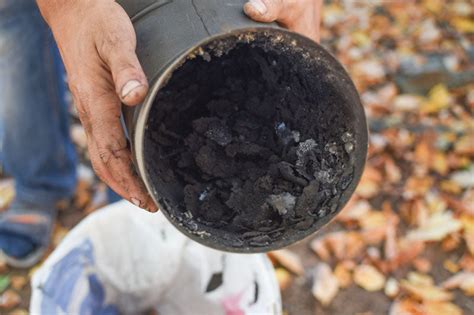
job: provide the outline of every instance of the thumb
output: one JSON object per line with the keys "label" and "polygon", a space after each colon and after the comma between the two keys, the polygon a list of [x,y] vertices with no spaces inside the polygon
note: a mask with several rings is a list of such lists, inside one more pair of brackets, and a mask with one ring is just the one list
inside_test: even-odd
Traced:
{"label": "thumb", "polygon": [[287,28],[292,31],[299,33],[312,39],[319,42],[320,33],[321,13],[322,0],[249,0],[244,6],[244,10],[247,15],[254,20],[260,22],[277,22],[282,26]]}
{"label": "thumb", "polygon": [[244,6],[244,11],[249,17],[258,22],[263,22],[267,23],[276,21],[278,18],[283,7],[283,0],[249,0]]}
{"label": "thumb", "polygon": [[143,101],[148,91],[148,82],[136,55],[135,51],[136,39],[134,34],[125,38],[124,34],[120,35],[114,40],[106,40],[99,51],[100,56],[107,65],[111,73],[115,88],[116,93],[122,102],[127,105],[131,106],[139,104]]}

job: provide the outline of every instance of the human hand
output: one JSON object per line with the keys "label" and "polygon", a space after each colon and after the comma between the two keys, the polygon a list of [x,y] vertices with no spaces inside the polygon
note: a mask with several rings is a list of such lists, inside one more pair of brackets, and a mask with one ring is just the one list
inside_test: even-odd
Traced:
{"label": "human hand", "polygon": [[312,39],[318,43],[320,39],[320,32],[321,14],[322,0],[251,0],[244,5],[244,10],[247,15],[254,20],[260,22],[276,22],[292,31],[299,33]]}
{"label": "human hand", "polygon": [[134,204],[150,211],[156,211],[157,208],[135,171],[120,119],[121,115],[121,103],[131,106],[141,103],[148,92],[148,83],[135,53],[136,37],[131,21],[121,6],[112,0],[93,0],[63,1],[37,0],[40,10],[53,31],[67,71],[70,89],[73,96],[74,102],[87,135],[89,153],[94,170],[101,179],[120,195]]}

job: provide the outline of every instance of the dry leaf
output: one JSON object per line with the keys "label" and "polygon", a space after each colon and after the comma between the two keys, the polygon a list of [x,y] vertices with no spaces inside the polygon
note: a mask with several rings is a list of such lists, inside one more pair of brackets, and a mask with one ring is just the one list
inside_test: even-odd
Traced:
{"label": "dry leaf", "polygon": [[409,178],[408,179],[405,185],[405,191],[403,192],[403,196],[407,199],[411,199],[417,197],[421,197],[423,196],[432,188],[433,184],[433,180],[431,177],[425,176],[421,177],[413,176]]}
{"label": "dry leaf", "polygon": [[310,243],[310,247],[323,261],[327,261],[330,259],[331,255],[329,250],[324,240],[320,239],[315,239]]}
{"label": "dry leaf", "polygon": [[468,296],[474,296],[474,272],[460,272],[445,281],[441,284],[442,287],[446,289],[452,289],[459,288],[463,290]]}
{"label": "dry leaf", "polygon": [[459,265],[464,271],[469,272],[474,272],[474,256],[470,255],[469,253],[465,253],[459,262]]}
{"label": "dry leaf", "polygon": [[443,263],[443,267],[447,270],[452,273],[455,273],[459,271],[460,267],[454,262],[450,259],[445,259]]}
{"label": "dry leaf", "polygon": [[458,248],[461,242],[461,236],[459,232],[454,232],[456,233],[452,233],[449,235],[442,241],[441,246],[442,249],[447,252],[454,250]]}
{"label": "dry leaf", "polygon": [[404,95],[400,95],[396,97],[393,103],[394,108],[395,110],[405,112],[403,111],[411,112],[419,109],[423,101],[423,98],[419,96],[415,95],[406,94]]}
{"label": "dry leaf", "polygon": [[350,286],[352,282],[352,277],[351,272],[347,265],[343,263],[339,263],[336,267],[334,271],[334,274],[336,278],[337,278],[339,283],[339,287],[344,288],[346,288]]}
{"label": "dry leaf", "polygon": [[24,288],[24,287],[28,282],[27,278],[24,276],[12,276],[11,279],[11,287],[16,290],[20,290]]}
{"label": "dry leaf", "polygon": [[389,315],[427,315],[422,310],[420,304],[415,301],[411,299],[403,299],[401,300],[397,300],[393,302],[391,306],[389,311]]}
{"label": "dry leaf", "polygon": [[356,284],[363,288],[367,291],[371,292],[380,290],[384,288],[385,282],[385,276],[381,273],[374,267],[370,265],[360,265],[355,268],[353,277]]}
{"label": "dry leaf", "polygon": [[312,293],[315,298],[324,306],[328,306],[336,296],[339,290],[339,284],[338,280],[334,275],[329,265],[325,263],[319,263],[314,270],[314,276],[312,289]]}
{"label": "dry leaf", "polygon": [[15,292],[16,291],[10,290],[6,290],[0,297],[0,309],[4,309],[8,310],[13,308],[19,305],[21,301],[20,295]]}
{"label": "dry leaf", "polygon": [[429,93],[429,100],[424,103],[421,107],[421,112],[426,114],[435,113],[449,106],[451,102],[451,96],[446,86],[442,84],[438,84],[431,89]]}
{"label": "dry leaf", "polygon": [[365,200],[360,200],[356,202],[349,206],[349,204],[338,214],[337,218],[338,220],[343,222],[350,221],[358,221],[362,219],[365,215],[371,211],[371,205]]}
{"label": "dry leaf", "polygon": [[447,302],[424,302],[422,308],[425,313],[425,314],[430,315],[463,315],[463,310],[454,304]]}
{"label": "dry leaf", "polygon": [[452,294],[442,289],[431,284],[415,283],[405,280],[401,280],[400,284],[401,288],[405,290],[409,294],[415,298],[419,299],[423,301],[448,301],[453,298]]}
{"label": "dry leaf", "polygon": [[396,279],[392,278],[389,278],[386,283],[385,285],[384,292],[388,297],[392,298],[392,299],[396,297],[400,291],[399,285]]}
{"label": "dry leaf", "polygon": [[458,140],[456,141],[454,149],[456,153],[461,154],[472,156],[474,156],[474,133],[469,133]]}
{"label": "dry leaf", "polygon": [[86,149],[87,147],[87,137],[84,128],[79,124],[72,124],[70,128],[70,133],[72,141],[80,148],[82,149]]}
{"label": "dry leaf", "polygon": [[379,193],[380,187],[380,183],[382,179],[382,176],[380,172],[374,168],[370,166],[366,166],[364,172],[360,181],[357,187],[356,194],[363,198],[367,198],[368,199],[373,197]]}
{"label": "dry leaf", "polygon": [[457,183],[460,187],[465,188],[474,188],[474,167],[469,168],[471,169],[455,172],[451,174],[451,180]]}
{"label": "dry leaf", "polygon": [[283,249],[270,252],[269,255],[278,262],[278,263],[289,271],[295,274],[300,276],[304,274],[304,268],[302,264],[301,259],[298,255],[291,251],[287,249]]}
{"label": "dry leaf", "polygon": [[459,231],[463,227],[460,221],[454,218],[450,212],[445,212],[443,213],[435,213],[427,220],[426,224],[415,230],[408,232],[407,237],[408,240],[425,241],[439,241],[441,240],[451,233]]}
{"label": "dry leaf", "polygon": [[282,268],[276,268],[275,273],[276,278],[279,285],[280,290],[282,290],[282,291],[289,287],[292,281],[292,277],[291,275],[286,269]]}
{"label": "dry leaf", "polygon": [[14,181],[10,179],[3,179],[1,180],[0,181],[0,210],[3,210],[8,207],[13,200],[15,195]]}
{"label": "dry leaf", "polygon": [[427,273],[430,271],[432,266],[430,260],[420,257],[421,258],[416,258],[413,262],[413,264],[416,270],[422,273]]}

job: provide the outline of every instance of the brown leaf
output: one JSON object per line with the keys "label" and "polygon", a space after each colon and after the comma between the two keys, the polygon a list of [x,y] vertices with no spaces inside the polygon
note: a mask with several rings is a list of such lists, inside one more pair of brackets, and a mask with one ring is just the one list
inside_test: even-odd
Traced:
{"label": "brown leaf", "polygon": [[379,193],[380,187],[380,183],[382,179],[382,176],[380,172],[374,168],[370,166],[366,166],[364,172],[357,188],[356,193],[360,197],[369,199],[373,197]]}
{"label": "brown leaf", "polygon": [[463,315],[463,312],[461,308],[454,304],[447,302],[436,302],[426,301],[428,302],[424,302],[422,308],[425,313],[425,314],[430,315]]}
{"label": "brown leaf", "polygon": [[431,284],[412,282],[405,280],[401,280],[400,284],[402,289],[403,289],[409,294],[415,298],[424,301],[448,301],[453,298],[452,294],[442,289]]}
{"label": "brown leaf", "polygon": [[464,271],[469,272],[474,272],[474,256],[470,255],[469,253],[465,253],[459,262],[459,265]]}
{"label": "brown leaf", "polygon": [[385,282],[385,276],[381,273],[374,267],[370,265],[360,265],[355,268],[353,277],[356,284],[363,288],[367,291],[371,292],[380,290],[384,288]]}
{"label": "brown leaf", "polygon": [[446,289],[454,289],[458,288],[462,289],[465,293],[466,295],[470,296],[474,296],[474,272],[459,272],[441,284],[442,287]]}
{"label": "brown leaf", "polygon": [[326,242],[322,239],[315,239],[310,243],[310,247],[323,261],[327,261],[330,259],[331,255],[329,249],[326,244]]}
{"label": "brown leaf", "polygon": [[407,240],[420,241],[439,241],[441,240],[451,233],[459,231],[463,227],[460,221],[454,218],[450,212],[445,212],[443,213],[436,213],[431,216],[424,225],[415,230],[409,231],[407,235]]}
{"label": "brown leaf", "polygon": [[346,288],[350,286],[352,282],[352,277],[351,272],[347,265],[343,263],[340,263],[335,267],[334,274],[338,281],[341,288]]}
{"label": "brown leaf", "polygon": [[460,268],[459,265],[454,262],[450,259],[447,259],[443,261],[443,267],[447,270],[452,273],[454,273],[458,272]]}
{"label": "brown leaf", "polygon": [[8,310],[13,308],[19,305],[21,301],[21,297],[15,291],[11,290],[6,290],[0,297],[0,309],[4,309]]}
{"label": "brown leaf", "polygon": [[16,290],[20,290],[24,288],[24,286],[28,283],[28,279],[24,276],[12,276],[11,279],[11,284],[12,288]]}
{"label": "brown leaf", "polygon": [[304,274],[304,268],[301,259],[298,255],[291,251],[287,249],[283,249],[270,252],[269,255],[278,262],[278,263],[289,271],[295,274],[300,276]]}
{"label": "brown leaf", "polygon": [[474,157],[474,133],[469,133],[458,140],[456,141],[454,149],[456,153],[463,155],[467,155],[473,157]]}
{"label": "brown leaf", "polygon": [[10,204],[13,200],[15,195],[14,181],[10,179],[3,179],[1,180],[0,181],[0,211],[6,209]]}
{"label": "brown leaf", "polygon": [[291,283],[293,278],[292,276],[286,269],[282,268],[276,268],[275,273],[276,278],[279,285],[280,290],[282,291],[289,287]]}
{"label": "brown leaf", "polygon": [[359,200],[349,205],[349,204],[338,214],[337,219],[339,221],[343,222],[354,221],[358,221],[362,219],[366,214],[370,212],[371,208],[371,205],[365,200]]}
{"label": "brown leaf", "polygon": [[385,171],[387,178],[390,183],[397,183],[401,180],[402,176],[400,168],[396,165],[392,158],[386,160],[385,165]]}
{"label": "brown leaf", "polygon": [[413,264],[416,270],[422,273],[429,273],[432,267],[430,260],[427,259],[422,257],[418,257],[420,258],[416,258],[413,262]]}
{"label": "brown leaf", "polygon": [[425,313],[421,310],[421,305],[414,300],[412,299],[404,298],[406,299],[397,300],[393,302],[390,308],[389,315],[429,315]]}
{"label": "brown leaf", "polygon": [[312,291],[313,296],[324,306],[328,306],[336,296],[339,290],[339,284],[338,280],[334,275],[329,265],[325,263],[320,263],[314,268],[314,273]]}

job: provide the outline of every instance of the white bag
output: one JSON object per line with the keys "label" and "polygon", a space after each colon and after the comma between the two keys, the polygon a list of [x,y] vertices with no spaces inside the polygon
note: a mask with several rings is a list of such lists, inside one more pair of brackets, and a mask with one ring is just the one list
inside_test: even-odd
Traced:
{"label": "white bag", "polygon": [[161,315],[281,315],[281,300],[273,268],[265,255],[246,255],[226,253],[207,248],[187,238],[176,230],[161,213],[150,214],[125,201],[121,201],[104,208],[89,216],[70,232],[58,247],[34,275],[32,281],[32,299],[30,308],[31,314],[91,314],[138,314],[154,309]]}

